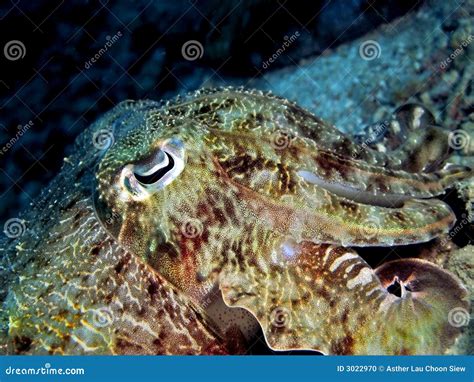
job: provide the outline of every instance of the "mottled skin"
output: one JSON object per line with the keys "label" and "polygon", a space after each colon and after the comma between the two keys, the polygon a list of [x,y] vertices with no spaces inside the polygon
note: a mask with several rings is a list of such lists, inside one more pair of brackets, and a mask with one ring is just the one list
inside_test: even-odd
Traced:
{"label": "mottled skin", "polygon": [[[437,198],[449,186],[471,174],[468,169],[443,165],[449,152],[445,133],[435,125],[430,113],[416,104],[399,109],[382,141],[361,145],[292,103],[270,95],[233,89],[203,90],[165,106],[150,101],[121,103],[78,138],[76,154],[68,159],[60,175],[26,219],[32,226],[21,238],[1,249],[10,259],[2,286],[8,331],[3,333],[6,353],[163,353],[167,354],[243,352],[252,318],[256,317],[269,345],[277,350],[310,349],[329,354],[424,354],[445,352],[461,330],[448,324],[448,314],[454,308],[468,308],[466,289],[451,274],[426,261],[413,259],[386,263],[374,271],[350,246],[380,246],[405,245],[427,241],[447,231],[456,219],[448,206]],[[234,321],[243,332],[219,324],[222,308],[217,314],[208,307],[221,298],[239,318]],[[93,135],[104,128],[114,135],[113,146],[98,151],[91,143]],[[166,156],[175,158],[168,171],[158,171]],[[111,318],[97,324],[97,313],[102,308]],[[398,296],[389,292],[389,286],[395,283],[402,288]],[[393,136],[404,138],[395,145]]]}

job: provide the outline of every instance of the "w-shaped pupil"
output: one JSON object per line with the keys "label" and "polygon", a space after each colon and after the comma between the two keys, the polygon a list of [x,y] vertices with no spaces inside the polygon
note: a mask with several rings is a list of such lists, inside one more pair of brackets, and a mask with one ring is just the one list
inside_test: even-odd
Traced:
{"label": "w-shaped pupil", "polygon": [[[395,280],[387,289],[388,292],[398,297],[401,297],[402,295],[402,287],[401,283],[397,280]],[[405,290],[410,291],[411,291],[411,289],[408,285],[404,285]]]}
{"label": "w-shaped pupil", "polygon": [[140,183],[149,185],[155,183],[161,179],[164,175],[174,167],[174,160],[172,156],[166,152],[165,153],[167,156],[168,160],[168,164],[166,166],[159,169],[155,172],[149,175],[140,175],[136,173],[134,173],[135,177]]}

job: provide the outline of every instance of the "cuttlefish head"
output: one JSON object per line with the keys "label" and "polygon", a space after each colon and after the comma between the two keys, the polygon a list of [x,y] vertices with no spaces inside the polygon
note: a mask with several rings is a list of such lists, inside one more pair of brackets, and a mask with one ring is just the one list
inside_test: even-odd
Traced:
{"label": "cuttlefish head", "polygon": [[206,141],[209,137],[206,125],[176,113],[170,114],[167,109],[153,103],[149,103],[144,106],[136,105],[115,107],[113,117],[108,125],[112,127],[113,143],[103,154],[98,167],[96,193],[96,210],[102,223],[121,245],[144,261],[190,295],[201,299],[210,292],[212,286],[201,284],[194,283],[198,265],[195,254],[203,245],[214,226],[223,224],[219,217],[212,214],[213,202],[225,191],[222,182],[217,177],[212,158]]}
{"label": "cuttlefish head", "polygon": [[144,106],[116,107],[108,123],[113,129],[113,143],[104,153],[98,168],[95,202],[97,214],[105,227],[122,246],[148,264],[151,270],[157,272],[198,304],[205,307],[207,312],[221,321],[226,321],[224,329],[235,324],[246,334],[253,333],[256,327],[255,319],[241,309],[229,315],[218,290],[216,279],[222,262],[219,256],[228,237],[238,234],[244,222],[248,223],[253,217],[245,213],[237,193],[238,189],[224,173],[218,163],[218,147],[223,143],[210,126],[197,118],[192,118],[180,108],[161,108],[154,103]]}

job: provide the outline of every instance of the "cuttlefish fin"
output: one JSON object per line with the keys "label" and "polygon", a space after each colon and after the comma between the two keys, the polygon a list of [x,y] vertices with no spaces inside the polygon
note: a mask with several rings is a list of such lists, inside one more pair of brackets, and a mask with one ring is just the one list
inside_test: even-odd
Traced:
{"label": "cuttlefish fin", "polygon": [[297,243],[284,242],[278,253],[271,254],[266,265],[255,265],[262,262],[229,265],[221,274],[220,285],[225,302],[229,305],[246,308],[257,318],[263,330],[268,345],[274,350],[289,350],[302,349],[319,351],[328,354],[440,354],[445,352],[462,330],[452,320],[451,316],[457,312],[467,312],[466,290],[453,276],[427,261],[408,259],[386,264],[375,271],[352,250],[307,242]]}

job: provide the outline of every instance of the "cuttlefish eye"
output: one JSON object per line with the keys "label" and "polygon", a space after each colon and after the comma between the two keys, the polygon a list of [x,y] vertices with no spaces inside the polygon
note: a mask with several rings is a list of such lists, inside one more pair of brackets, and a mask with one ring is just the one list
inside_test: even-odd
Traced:
{"label": "cuttlefish eye", "polygon": [[162,189],[168,185],[179,176],[184,169],[185,163],[185,152],[183,142],[178,139],[174,138],[166,141],[154,150],[150,156],[136,163],[126,165],[122,170],[120,179],[125,192],[124,198],[131,198],[135,200],[141,200]]}
{"label": "cuttlefish eye", "polygon": [[167,152],[159,149],[154,159],[151,163],[151,169],[149,164],[141,165],[136,165],[134,168],[134,174],[139,183],[143,185],[147,185],[151,186],[156,184],[172,171],[175,165],[175,162],[171,154]]}

